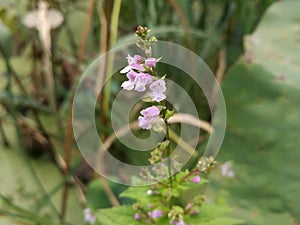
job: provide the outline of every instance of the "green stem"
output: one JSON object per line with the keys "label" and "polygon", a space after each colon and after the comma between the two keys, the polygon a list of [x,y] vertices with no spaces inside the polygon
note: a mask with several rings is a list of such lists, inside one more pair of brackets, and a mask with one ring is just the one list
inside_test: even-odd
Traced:
{"label": "green stem", "polygon": [[9,143],[5,133],[5,131],[3,127],[2,120],[2,118],[0,118],[0,132],[3,143],[5,147],[9,147]]}
{"label": "green stem", "polygon": [[[169,177],[170,183],[171,188],[172,186],[172,179],[171,166],[171,162],[172,161],[168,160],[168,171],[170,178]],[[166,123],[166,140],[169,140],[169,128],[167,122]],[[167,146],[167,157],[169,157],[171,153],[170,144]]]}
{"label": "green stem", "polygon": [[[121,4],[122,0],[115,0],[114,3],[111,18],[110,37],[109,42],[111,47],[116,44],[117,36],[118,26]],[[104,113],[107,115],[109,107],[110,97],[111,80],[107,79],[106,84],[104,90],[103,103]],[[108,57],[107,66],[107,72],[106,70],[107,77],[105,78],[110,78],[109,77],[112,72],[113,68],[114,54],[110,53]]]}

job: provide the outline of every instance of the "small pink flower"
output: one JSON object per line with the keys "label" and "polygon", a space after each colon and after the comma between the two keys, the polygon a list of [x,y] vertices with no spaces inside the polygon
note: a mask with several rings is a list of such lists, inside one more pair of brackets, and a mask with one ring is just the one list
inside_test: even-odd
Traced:
{"label": "small pink flower", "polygon": [[136,71],[130,70],[127,74],[128,81],[123,82],[121,85],[121,87],[125,89],[126,90],[133,90],[136,83],[136,78],[138,75],[138,73],[134,72]]}
{"label": "small pink flower", "polygon": [[135,86],[135,90],[139,92],[142,92],[146,90],[146,85],[151,83],[152,81],[152,76],[149,74],[145,73],[141,73],[137,75],[135,80],[136,82]]}
{"label": "small pink flower", "polygon": [[157,60],[154,58],[149,58],[145,60],[145,65],[149,67],[155,67],[157,63]]}
{"label": "small pink flower", "polygon": [[189,203],[188,203],[186,207],[187,209],[191,209],[193,206],[193,204]]}
{"label": "small pink flower", "polygon": [[141,218],[140,214],[138,213],[137,212],[134,216],[135,221],[136,220],[140,220]]}
{"label": "small pink flower", "polygon": [[152,92],[150,94],[151,99],[154,101],[159,102],[165,99],[166,97],[167,96],[163,93],[166,91],[165,81],[163,79],[159,79],[159,80],[153,82],[149,87],[149,88]]}
{"label": "small pink flower", "polygon": [[132,70],[130,70],[127,74],[127,76],[128,80],[122,83],[121,86],[123,89],[128,90],[133,90],[133,89],[139,92],[142,92],[146,90],[146,85],[150,84],[152,81],[152,77],[150,74],[144,73],[138,73]]}
{"label": "small pink flower", "polygon": [[126,73],[133,69],[136,70],[141,71],[145,71],[145,69],[141,63],[142,63],[143,59],[141,56],[137,55],[136,55],[133,57],[128,54],[127,58],[128,62],[128,66],[127,66],[120,71],[120,73]]}
{"label": "small pink flower", "polygon": [[153,210],[150,214],[150,216],[154,219],[159,218],[163,216],[163,212],[160,210]]}
{"label": "small pink flower", "polygon": [[196,183],[200,183],[200,179],[201,180],[200,176],[195,176],[194,178],[193,176],[192,182]]}
{"label": "small pink flower", "polygon": [[159,118],[160,111],[158,107],[154,106],[151,106],[141,111],[140,114],[143,116],[139,116],[138,119],[138,123],[140,128],[145,129],[150,129],[152,128],[152,124]]}

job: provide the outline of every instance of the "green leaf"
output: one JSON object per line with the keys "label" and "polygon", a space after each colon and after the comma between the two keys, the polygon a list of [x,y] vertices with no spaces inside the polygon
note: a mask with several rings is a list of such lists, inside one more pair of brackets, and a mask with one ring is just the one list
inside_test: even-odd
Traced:
{"label": "green leaf", "polygon": [[[88,206],[94,209],[104,208],[111,207],[112,205],[109,200],[106,193],[103,188],[101,182],[97,179],[92,181],[88,184],[87,191],[87,198]],[[108,183],[113,192],[114,192],[115,196],[118,196],[120,192],[124,190],[126,186],[108,181]],[[126,198],[121,198],[123,199],[117,199],[123,204],[127,204],[131,202]]]}
{"label": "green leaf", "polygon": [[300,33],[299,26],[300,16],[299,11],[300,5],[300,1],[294,0],[287,0],[278,2],[270,7],[264,16],[255,32],[245,38],[246,56],[253,62],[261,65],[270,72],[275,78],[284,80],[283,84],[295,87],[299,87],[300,78],[299,74],[300,46]]}
{"label": "green leaf", "polygon": [[127,197],[135,200],[139,200],[145,197],[147,192],[150,188],[151,187],[145,186],[147,187],[142,186],[144,187],[130,187],[120,194],[120,197]]}
{"label": "green leaf", "polygon": [[[201,224],[199,223],[199,225],[222,225],[220,224],[225,225],[230,225],[241,224],[242,222],[241,220],[233,218],[227,217],[221,217],[214,219],[208,222],[202,223]],[[198,225],[198,224],[194,224],[197,225]]]}
{"label": "green leaf", "polygon": [[300,68],[300,50],[299,27],[300,15],[297,10],[300,6],[300,1],[289,0],[278,2],[269,8],[255,32],[245,40],[246,53],[244,58],[231,68],[223,85],[223,91],[227,105],[228,114],[227,133],[224,140],[223,149],[220,153],[220,159],[229,160],[233,159],[235,163],[236,178],[222,186],[228,190],[231,204],[235,207],[234,214],[245,220],[246,224],[257,225],[263,224],[267,225],[298,224],[300,220],[300,184],[299,177],[300,167],[299,163],[300,155],[299,149],[300,143],[299,135],[300,131],[300,104],[299,74]]}
{"label": "green leaf", "polygon": [[199,207],[199,215],[191,218],[194,218],[196,221],[196,219],[202,222],[206,222],[225,215],[231,211],[231,209],[227,207],[215,205],[216,204],[208,204],[206,203]]}
{"label": "green leaf", "polygon": [[118,207],[115,207],[107,209],[102,209],[96,212],[96,216],[101,225],[108,225],[106,224],[113,225],[122,225],[126,224],[135,225],[139,225],[143,224],[139,221],[136,221],[134,218],[135,212],[132,206],[122,206]]}
{"label": "green leaf", "polygon": [[191,216],[189,220],[185,222],[195,225],[216,225],[223,224],[230,225],[237,224],[241,222],[241,220],[225,216],[233,209],[231,209],[225,206],[222,206],[214,204],[209,204],[205,203],[200,207],[199,208],[199,214],[194,216]]}

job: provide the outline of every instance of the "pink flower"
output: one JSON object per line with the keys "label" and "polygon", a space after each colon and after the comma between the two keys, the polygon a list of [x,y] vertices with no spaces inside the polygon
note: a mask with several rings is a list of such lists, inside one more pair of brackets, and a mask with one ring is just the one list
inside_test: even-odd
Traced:
{"label": "pink flower", "polygon": [[151,99],[154,101],[159,102],[165,99],[166,97],[167,96],[163,93],[166,91],[165,81],[163,79],[159,79],[159,80],[153,82],[149,87],[149,88],[152,92],[150,94]]}
{"label": "pink flower", "polygon": [[139,92],[142,92],[146,90],[146,85],[150,84],[152,81],[152,77],[150,74],[144,73],[138,73],[132,70],[130,70],[127,74],[127,76],[128,80],[122,83],[121,86],[123,88],[126,90],[133,90],[133,89]]}
{"label": "pink flower", "polygon": [[94,224],[96,222],[96,218],[92,212],[90,208],[86,208],[86,210],[85,208],[83,212],[84,216],[84,221],[90,224]]}
{"label": "pink flower", "polygon": [[201,180],[200,176],[195,176],[194,178],[193,176],[192,182],[196,183],[200,183],[200,179]]}
{"label": "pink flower", "polygon": [[145,129],[151,129],[152,127],[152,123],[154,123],[159,117],[160,112],[159,108],[155,106],[151,106],[141,111],[140,114],[143,116],[139,116],[138,119],[138,123],[140,128]]}
{"label": "pink flower", "polygon": [[153,210],[150,214],[150,215],[153,219],[162,217],[163,216],[163,212],[160,210]]}
{"label": "pink flower", "polygon": [[157,60],[154,58],[149,58],[145,60],[145,65],[149,67],[155,67],[157,63]]}
{"label": "pink flower", "polygon": [[126,74],[128,75],[126,75],[129,80],[122,83],[121,86],[123,88],[126,90],[133,90],[136,83],[136,81],[135,81],[138,74],[139,73],[134,72],[136,71],[131,70]]}
{"label": "pink flower", "polygon": [[137,212],[134,216],[135,221],[136,220],[140,220],[141,218],[140,214],[138,213]]}
{"label": "pink flower", "polygon": [[145,71],[145,69],[142,64],[143,59],[140,55],[136,55],[133,57],[132,57],[128,54],[127,58],[128,62],[128,66],[127,66],[120,71],[120,73],[126,73],[133,69],[136,70],[141,71]]}
{"label": "pink flower", "polygon": [[148,84],[151,84],[152,80],[152,76],[150,74],[144,73],[140,73],[138,76],[137,75],[135,80],[136,82],[135,86],[136,85],[134,90],[139,91],[137,92],[142,92],[146,90],[146,87],[144,87]]}
{"label": "pink flower", "polygon": [[193,204],[189,203],[188,203],[186,207],[187,209],[191,209],[193,206]]}

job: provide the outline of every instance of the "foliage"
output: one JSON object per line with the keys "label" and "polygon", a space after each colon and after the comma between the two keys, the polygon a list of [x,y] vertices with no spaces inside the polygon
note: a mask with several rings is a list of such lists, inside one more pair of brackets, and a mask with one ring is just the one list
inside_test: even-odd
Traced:
{"label": "foliage", "polygon": [[[202,204],[192,209],[200,212],[195,215],[192,215],[188,217],[185,217],[185,222],[190,223],[194,225],[202,224],[207,225],[228,224],[229,225],[238,224],[242,221],[226,216],[231,209],[223,205],[208,203],[203,202]],[[136,212],[132,206],[121,206],[108,209],[101,209],[96,213],[98,220],[101,224],[135,224],[133,225],[143,224],[143,222],[135,220],[134,216]],[[143,207],[150,212],[156,207],[163,207],[163,198],[155,195],[156,194],[150,195],[146,194],[148,190],[151,190],[152,186],[148,187],[131,187],[121,193],[120,197],[125,197],[133,199],[139,204],[139,207]],[[176,198],[174,201],[179,201],[180,197],[186,191],[190,192],[193,188],[195,193],[190,197],[194,198],[198,196],[200,192],[202,186],[205,182],[200,184],[196,184],[189,182],[184,184],[184,186],[181,185],[175,186],[173,192]],[[155,222],[155,224],[169,224],[169,220],[167,215],[164,216]],[[176,178],[179,179],[182,177],[186,176],[186,172],[180,172]],[[165,187],[158,188],[154,190],[163,194]],[[177,206],[172,206],[183,210],[182,206],[183,202],[182,202]],[[150,208],[147,207],[151,204]],[[189,201],[186,198],[185,201]],[[197,191],[195,191],[195,186]],[[116,219],[116,214],[118,216]]]}
{"label": "foliage", "polygon": [[300,194],[298,190],[300,185],[298,177],[300,169],[299,164],[299,125],[299,118],[300,108],[298,103],[300,99],[299,80],[299,51],[300,46],[297,40],[297,33],[300,34],[296,24],[299,24],[300,16],[296,9],[300,7],[300,2],[291,0],[278,2],[269,8],[255,32],[246,38],[245,43],[246,51],[244,56],[231,68],[223,85],[223,89],[227,104],[228,116],[228,128],[221,153],[219,157],[225,160],[232,159],[235,163],[235,170],[238,171],[236,181],[224,184],[231,203],[235,208],[235,215],[244,220],[246,224],[257,225],[264,224],[268,225],[297,224],[300,220]]}

